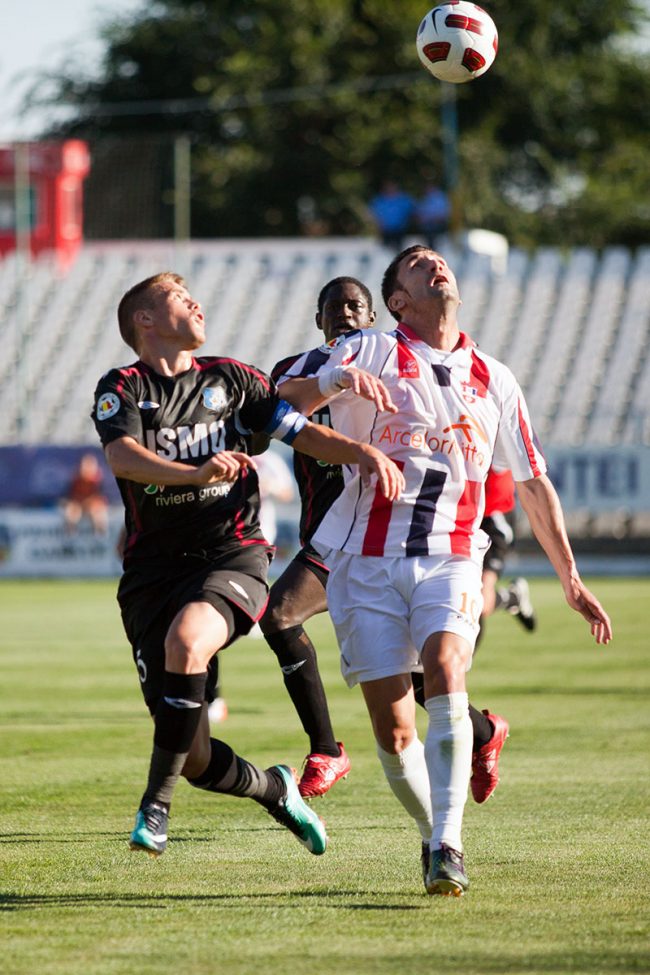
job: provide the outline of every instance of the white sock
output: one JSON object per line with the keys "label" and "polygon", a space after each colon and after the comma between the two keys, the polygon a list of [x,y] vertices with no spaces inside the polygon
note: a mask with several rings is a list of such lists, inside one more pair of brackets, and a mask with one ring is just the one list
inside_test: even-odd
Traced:
{"label": "white sock", "polygon": [[423,841],[428,841],[432,831],[432,821],[430,788],[424,748],[416,733],[410,744],[398,754],[385,752],[377,743],[377,752],[390,788],[408,813],[415,821],[420,831]]}
{"label": "white sock", "polygon": [[431,850],[438,849],[443,843],[462,853],[463,849],[461,835],[463,813],[466,800],[471,771],[473,732],[468,710],[468,694],[463,692],[432,697],[425,700],[425,707],[429,715],[429,726],[425,741],[425,755],[431,787],[431,805],[434,825],[431,836]]}

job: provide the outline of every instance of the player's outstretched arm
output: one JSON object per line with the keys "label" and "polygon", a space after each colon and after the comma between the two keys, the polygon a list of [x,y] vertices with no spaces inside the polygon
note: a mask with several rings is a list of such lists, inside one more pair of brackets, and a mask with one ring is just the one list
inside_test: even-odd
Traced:
{"label": "player's outstretched arm", "polygon": [[583,616],[590,625],[592,634],[598,644],[606,644],[612,639],[612,629],[610,619],[598,600],[584,585],[579,575],[566,529],[560,501],[550,479],[544,475],[533,479],[516,483],[518,496],[536,537],[547,555],[559,578],[569,605]]}
{"label": "player's outstretched arm", "polygon": [[317,459],[336,464],[358,464],[361,477],[364,483],[368,482],[372,475],[376,475],[381,492],[388,499],[392,501],[396,500],[405,486],[403,474],[392,460],[375,447],[352,440],[329,428],[308,422],[299,432],[292,443],[294,448]]}
{"label": "player's outstretched arm", "polygon": [[162,458],[147,449],[132,438],[124,437],[113,441],[106,446],[105,452],[108,464],[116,477],[146,484],[150,483],[169,486],[193,484],[199,486],[220,481],[236,480],[241,468],[248,466],[255,468],[255,462],[247,454],[230,451],[221,451],[199,466],[187,465]]}
{"label": "player's outstretched arm", "polygon": [[290,378],[280,383],[279,387],[282,397],[302,413],[309,415],[315,410],[342,392],[349,389],[357,395],[373,402],[379,412],[397,413],[397,409],[392,400],[390,394],[383,381],[365,370],[350,366],[338,366],[322,371],[318,376]]}

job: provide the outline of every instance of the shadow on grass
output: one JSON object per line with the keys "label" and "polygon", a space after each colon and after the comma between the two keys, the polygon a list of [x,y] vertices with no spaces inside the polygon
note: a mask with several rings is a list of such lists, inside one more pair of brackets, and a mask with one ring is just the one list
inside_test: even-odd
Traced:
{"label": "shadow on grass", "polygon": [[352,903],[340,902],[340,898],[358,898],[358,891],[337,888],[317,891],[292,891],[261,893],[203,894],[173,894],[104,893],[18,894],[0,893],[0,913],[46,907],[112,906],[118,908],[132,907],[163,910],[173,905],[184,904],[206,905],[224,903],[236,904],[240,902],[248,908],[251,902],[260,902],[260,907],[267,906],[263,903],[268,901],[268,907],[273,910],[283,903],[288,906],[295,900],[320,899],[329,907],[350,910],[387,911],[417,911],[426,907],[429,901],[423,902],[422,906],[406,903]]}
{"label": "shadow on grass", "polygon": [[[0,845],[22,844],[26,843],[59,845],[64,844],[80,845],[86,843],[93,843],[101,839],[118,842],[126,842],[130,830],[126,829],[122,831],[92,831],[68,833],[45,832],[39,833],[16,832],[9,834],[0,834]],[[214,843],[220,834],[240,833],[244,827],[241,823],[234,823],[230,826],[209,824],[209,834],[177,836],[170,838],[168,849],[181,844]],[[245,827],[246,833],[272,833],[283,834],[287,832],[283,827],[263,823],[254,827],[247,823]],[[337,833],[358,832],[358,823],[348,825],[337,825],[331,832]],[[364,825],[364,832],[385,831],[387,824],[379,823],[375,825]]]}
{"label": "shadow on grass", "polygon": [[[270,911],[275,917],[279,909],[289,909],[306,900],[320,901],[322,907],[332,910],[379,912],[392,912],[396,921],[399,911],[425,911],[428,918],[435,917],[436,898],[422,898],[421,904],[395,901],[380,903],[346,903],[346,897],[356,898],[359,892],[336,889],[325,889],[321,891],[286,891],[282,893],[200,894],[147,895],[123,892],[96,894],[0,894],[0,914],[46,908],[99,909],[163,910],[184,905],[207,908],[223,906],[231,909]],[[556,947],[534,948],[523,943],[519,949],[505,948],[496,954],[458,943],[452,958],[441,958],[435,965],[439,973],[479,972],[483,975],[542,973],[565,975],[569,973],[640,973],[650,971],[650,951],[598,945],[560,950]],[[431,971],[431,948],[414,946],[394,956],[384,950],[380,965],[375,957],[371,969],[361,959],[357,958],[357,971],[391,973],[398,972]],[[296,960],[287,970],[300,970],[305,961],[304,951],[297,956],[289,945],[284,961]],[[444,905],[464,910],[461,901],[451,905],[445,898]],[[332,958],[334,971],[341,955],[335,952]],[[351,971],[346,966],[341,971]]]}
{"label": "shadow on grass", "polygon": [[118,833],[114,832],[101,832],[79,833],[67,835],[52,833],[15,833],[8,835],[0,835],[0,845],[22,844],[26,843],[39,844],[77,844],[90,843],[102,838],[112,840],[124,839],[128,831]]}

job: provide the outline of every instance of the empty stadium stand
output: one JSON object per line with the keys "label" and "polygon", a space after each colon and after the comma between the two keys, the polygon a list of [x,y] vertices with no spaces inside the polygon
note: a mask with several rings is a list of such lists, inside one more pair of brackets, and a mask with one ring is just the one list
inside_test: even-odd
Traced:
{"label": "empty stadium stand", "polygon": [[[45,256],[25,268],[11,255],[0,262],[0,286],[5,299],[0,309],[0,333],[4,355],[0,364],[0,445],[94,443],[95,434],[88,415],[96,380],[107,367],[131,362],[135,356],[120,340],[115,312],[120,297],[130,285],[152,273],[171,268],[182,272],[203,306],[209,328],[205,353],[228,354],[268,369],[280,358],[319,342],[313,316],[320,287],[334,275],[349,274],[365,280],[375,296],[379,327],[388,328],[393,324],[381,301],[380,283],[391,254],[371,239],[264,240],[196,242],[176,247],[170,242],[88,244],[65,275]],[[511,365],[522,384],[541,440],[558,446],[578,444],[650,443],[650,246],[635,253],[613,247],[600,254],[586,248],[568,251],[546,248],[529,254],[513,248],[499,263],[472,250],[451,247],[445,250],[458,278],[463,299],[460,322],[485,350]]]}

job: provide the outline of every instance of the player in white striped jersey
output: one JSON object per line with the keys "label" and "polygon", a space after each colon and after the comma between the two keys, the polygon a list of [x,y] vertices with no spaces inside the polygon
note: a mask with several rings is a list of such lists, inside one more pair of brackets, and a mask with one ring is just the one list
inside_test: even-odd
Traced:
{"label": "player in white striped jersey", "polygon": [[[290,379],[282,385],[282,396],[306,413],[329,401],[334,429],[382,448],[403,472],[406,486],[397,501],[387,502],[349,468],[345,469],[345,488],[315,534],[314,544],[323,551],[329,567],[328,602],[340,646],[343,674],[350,686],[360,682],[373,725],[378,754],[391,788],[417,823],[424,838],[428,814],[434,816],[425,886],[429,894],[463,894],[469,885],[464,866],[461,828],[471,764],[471,725],[468,714],[465,674],[471,663],[481,608],[481,566],[488,540],[480,528],[484,504],[484,483],[492,462],[512,470],[522,506],[559,577],[569,605],[585,617],[598,644],[611,640],[611,625],[606,612],[581,581],[566,532],[558,497],[545,473],[545,461],[534,439],[525,400],[509,368],[479,351],[471,339],[460,331],[457,319],[460,298],[454,274],[439,254],[419,244],[399,254],[387,269],[382,286],[383,299],[399,326],[387,334],[374,329],[343,336],[330,345],[330,359],[313,378]],[[429,725],[424,747],[417,737],[411,671],[423,667]],[[370,377],[383,382],[398,413],[381,412],[367,397]],[[301,360],[296,361],[293,375],[300,376]]]}

